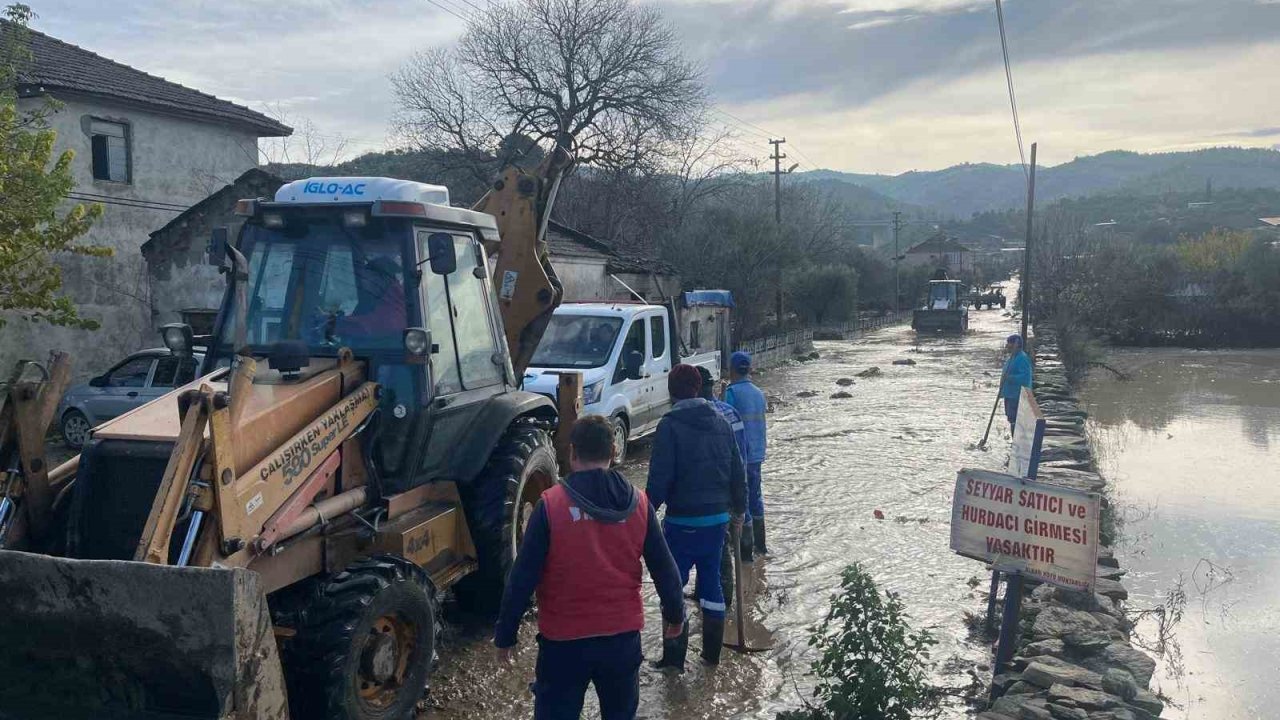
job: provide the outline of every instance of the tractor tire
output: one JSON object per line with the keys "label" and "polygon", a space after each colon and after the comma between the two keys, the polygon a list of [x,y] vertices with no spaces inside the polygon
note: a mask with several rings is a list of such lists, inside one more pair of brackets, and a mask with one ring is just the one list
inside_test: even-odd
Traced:
{"label": "tractor tire", "polygon": [[325,718],[335,720],[409,720],[426,689],[429,675],[435,667],[442,623],[434,586],[423,570],[400,556],[380,555],[358,560],[344,570],[301,587],[280,592],[289,594],[286,608],[272,608],[276,623],[292,627],[297,633],[283,643],[282,654],[292,718]]}
{"label": "tractor tire", "polygon": [[479,569],[458,583],[455,594],[467,610],[491,615],[498,609],[506,579],[516,556],[527,523],[543,492],[558,481],[558,464],[550,436],[543,428],[518,422],[509,428],[493,451],[484,469],[472,482],[460,488],[465,514],[477,552]]}

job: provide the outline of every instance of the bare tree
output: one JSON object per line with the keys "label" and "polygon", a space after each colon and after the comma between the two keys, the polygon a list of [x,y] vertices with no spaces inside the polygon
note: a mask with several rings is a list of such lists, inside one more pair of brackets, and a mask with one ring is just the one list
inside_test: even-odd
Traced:
{"label": "bare tree", "polygon": [[311,119],[295,115],[279,103],[266,105],[263,111],[265,115],[285,125],[295,128],[292,134],[284,137],[263,139],[258,142],[255,154],[260,164],[267,165],[293,164],[315,166],[330,166],[338,164],[344,159],[350,143],[346,136],[321,133],[319,128]]}
{"label": "bare tree", "polygon": [[668,151],[706,104],[700,70],[682,57],[674,31],[653,8],[637,6],[632,0],[523,0],[493,4],[470,23],[456,47],[422,51],[391,77],[402,110],[398,125],[403,137],[418,146],[456,148],[465,155],[497,157],[506,137],[524,135],[545,146],[556,145],[569,149],[580,164],[615,168],[638,167],[653,155]]}

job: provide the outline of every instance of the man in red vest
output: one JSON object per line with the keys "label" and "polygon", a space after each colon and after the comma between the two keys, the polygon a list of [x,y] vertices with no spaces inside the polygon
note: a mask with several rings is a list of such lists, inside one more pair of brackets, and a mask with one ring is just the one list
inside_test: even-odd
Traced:
{"label": "man in red vest", "polygon": [[534,688],[536,720],[579,718],[588,684],[595,684],[603,720],[631,720],[637,713],[639,698],[639,670],[642,660],[640,631],[644,624],[641,594],[641,557],[655,582],[662,607],[665,639],[681,636],[684,621],[680,575],[646,495],[609,467],[614,457],[612,425],[599,415],[581,418],[571,430],[570,474],[563,482],[544,492],[526,527],[520,549],[509,576],[493,639],[500,663],[511,662],[521,620],[535,591],[538,605],[538,655]]}

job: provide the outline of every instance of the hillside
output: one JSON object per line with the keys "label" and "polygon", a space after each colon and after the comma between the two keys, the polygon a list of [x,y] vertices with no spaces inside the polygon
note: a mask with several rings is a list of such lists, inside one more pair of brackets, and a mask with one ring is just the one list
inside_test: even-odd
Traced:
{"label": "hillside", "polygon": [[[1198,151],[1148,154],[1118,151],[1077,158],[1061,165],[1037,169],[1037,201],[1051,202],[1058,199],[1111,192],[1143,194],[1203,191],[1209,182],[1216,188],[1280,188],[1280,152],[1265,149],[1215,148]],[[914,171],[894,176],[837,172],[824,170],[801,173],[801,177],[828,180],[840,180],[861,186],[901,202],[934,208],[941,214],[963,219],[979,212],[1019,208],[1025,201],[1025,177],[1020,165],[965,164],[934,171]]]}

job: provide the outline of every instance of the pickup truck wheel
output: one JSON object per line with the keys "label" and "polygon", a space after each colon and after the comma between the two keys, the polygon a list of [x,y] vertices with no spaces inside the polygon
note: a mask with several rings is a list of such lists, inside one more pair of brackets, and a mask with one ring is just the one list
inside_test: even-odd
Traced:
{"label": "pickup truck wheel", "polygon": [[614,446],[615,451],[613,465],[621,465],[626,461],[629,432],[628,424],[624,417],[620,416],[613,417],[612,422]]}
{"label": "pickup truck wheel", "polygon": [[559,476],[555,452],[550,437],[545,430],[531,425],[517,424],[510,428],[499,442],[481,474],[461,490],[464,508],[477,552],[479,569],[459,583],[456,588],[459,598],[467,608],[487,614],[497,610],[508,573],[513,563],[529,519],[542,493],[554,485]]}
{"label": "pickup truck wheel", "polygon": [[442,625],[434,588],[424,571],[401,556],[381,555],[358,560],[339,573],[320,579],[304,591],[293,593],[291,617],[296,635],[286,641],[283,656],[293,717],[322,717],[343,720],[403,720],[411,717],[435,664]]}

